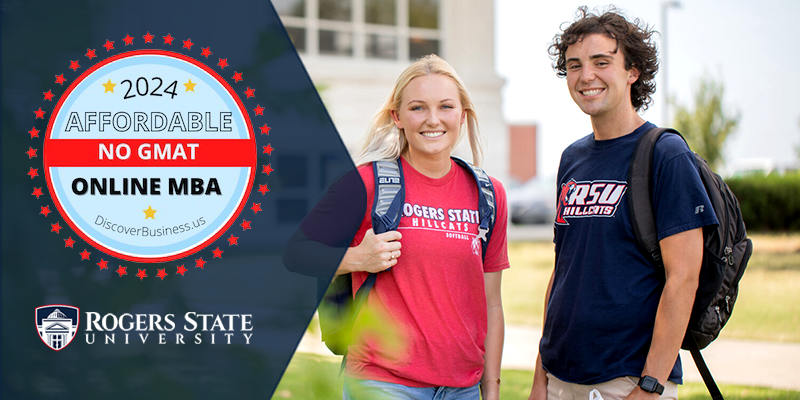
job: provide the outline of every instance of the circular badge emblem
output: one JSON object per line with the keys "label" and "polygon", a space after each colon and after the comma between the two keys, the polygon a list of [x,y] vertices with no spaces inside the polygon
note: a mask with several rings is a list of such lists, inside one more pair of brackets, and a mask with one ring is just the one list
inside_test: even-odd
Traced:
{"label": "circular badge emblem", "polygon": [[51,115],[44,140],[43,162],[46,181],[56,207],[70,227],[88,243],[106,253],[125,260],[140,262],[160,262],[173,260],[193,254],[220,237],[234,221],[244,207],[255,177],[256,142],[251,122],[242,102],[227,82],[205,64],[180,53],[154,49],[124,52],[98,62],[77,78],[60,98]]}

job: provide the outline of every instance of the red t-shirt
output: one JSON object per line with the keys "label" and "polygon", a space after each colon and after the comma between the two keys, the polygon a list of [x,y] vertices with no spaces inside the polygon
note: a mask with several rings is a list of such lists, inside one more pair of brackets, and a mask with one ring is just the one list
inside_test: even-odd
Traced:
{"label": "red t-shirt", "polygon": [[[364,333],[349,349],[346,372],[349,377],[377,380],[416,387],[448,386],[453,387],[467,387],[478,383],[483,373],[487,319],[484,273],[500,271],[509,267],[507,252],[507,211],[505,191],[499,182],[492,179],[496,195],[497,215],[484,264],[481,257],[481,244],[478,238],[478,187],[471,173],[453,162],[447,175],[439,179],[428,178],[402,159],[405,184],[405,202],[398,230],[402,235],[401,255],[393,269],[378,274],[376,283],[356,321],[354,333],[369,325],[365,312],[367,308],[380,318],[379,327],[374,334]],[[367,193],[367,211],[351,246],[358,245],[371,225],[371,213],[374,196],[374,178],[371,164],[359,168]],[[353,273],[354,292],[362,284],[368,273]],[[391,342],[394,334],[399,341]]]}

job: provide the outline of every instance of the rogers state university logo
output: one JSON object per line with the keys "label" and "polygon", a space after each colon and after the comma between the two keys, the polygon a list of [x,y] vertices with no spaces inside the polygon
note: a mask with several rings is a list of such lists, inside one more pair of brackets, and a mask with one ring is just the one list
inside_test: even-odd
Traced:
{"label": "rogers state university logo", "polygon": [[608,217],[613,217],[627,188],[627,182],[602,180],[577,182],[573,179],[561,185],[561,190],[558,198],[556,218],[556,225],[569,225],[567,218]]}
{"label": "rogers state university logo", "polygon": [[76,307],[65,305],[47,305],[35,308],[35,322],[40,339],[49,347],[55,351],[59,351],[71,343],[77,332],[80,318],[79,315],[80,310]]}

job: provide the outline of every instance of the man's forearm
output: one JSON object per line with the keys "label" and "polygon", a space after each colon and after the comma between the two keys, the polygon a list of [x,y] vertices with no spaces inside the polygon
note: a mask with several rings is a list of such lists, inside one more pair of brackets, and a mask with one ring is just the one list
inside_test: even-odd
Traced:
{"label": "man's forearm", "polygon": [[[534,372],[534,376],[530,395],[529,396],[529,400],[544,400],[547,396],[547,386],[548,382],[541,358],[540,354],[537,354],[537,357]],[[544,327],[546,319],[550,295],[554,278],[555,271],[552,271],[545,294],[543,316],[542,327]]]}
{"label": "man's forearm", "polygon": [[689,319],[697,287],[697,280],[692,281],[684,280],[680,282],[674,280],[666,284],[662,294],[657,313],[654,328],[653,338],[642,375],[649,375],[655,377],[663,384],[667,380],[676,361]]}
{"label": "man's forearm", "polygon": [[661,241],[662,255],[664,257],[666,280],[657,311],[652,341],[643,373],[657,378],[662,383],[667,380],[677,358],[690,316],[698,285],[703,252],[703,244],[702,229],[698,228],[669,237]]}

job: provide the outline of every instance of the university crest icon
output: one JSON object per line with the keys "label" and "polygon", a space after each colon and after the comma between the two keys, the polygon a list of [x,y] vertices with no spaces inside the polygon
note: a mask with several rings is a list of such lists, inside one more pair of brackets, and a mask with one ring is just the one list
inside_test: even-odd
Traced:
{"label": "university crest icon", "polygon": [[74,338],[79,326],[79,314],[80,310],[76,307],[65,305],[48,305],[35,308],[35,320],[39,336],[46,345],[55,351],[59,351],[69,345]]}

